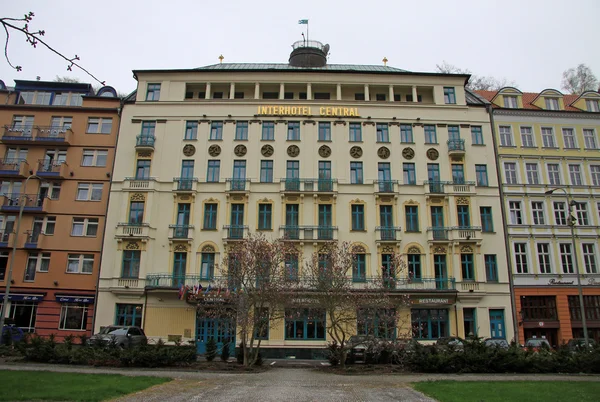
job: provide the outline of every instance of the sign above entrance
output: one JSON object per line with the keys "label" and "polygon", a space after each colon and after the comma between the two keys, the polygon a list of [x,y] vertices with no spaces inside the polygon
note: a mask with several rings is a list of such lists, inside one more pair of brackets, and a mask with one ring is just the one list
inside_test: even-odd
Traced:
{"label": "sign above entrance", "polygon": [[448,298],[416,298],[418,299],[413,299],[411,300],[412,304],[418,304],[437,305],[445,305],[452,304],[452,301]]}
{"label": "sign above entrance", "polygon": [[267,106],[258,106],[257,115],[264,115],[287,116],[312,116],[316,115],[323,116],[346,117],[358,117],[360,116],[358,108],[339,107],[329,106],[319,107],[319,108],[308,106],[294,106],[272,105]]}

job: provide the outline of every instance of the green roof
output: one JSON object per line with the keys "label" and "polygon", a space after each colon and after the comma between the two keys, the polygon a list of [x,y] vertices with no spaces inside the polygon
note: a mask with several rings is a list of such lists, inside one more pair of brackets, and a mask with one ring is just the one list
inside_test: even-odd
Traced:
{"label": "green roof", "polygon": [[197,68],[196,70],[227,70],[250,71],[271,71],[275,70],[280,71],[316,71],[339,72],[376,73],[407,73],[408,71],[388,66],[378,65],[364,65],[342,64],[331,64],[321,67],[297,67],[282,63],[223,63],[205,66]]}

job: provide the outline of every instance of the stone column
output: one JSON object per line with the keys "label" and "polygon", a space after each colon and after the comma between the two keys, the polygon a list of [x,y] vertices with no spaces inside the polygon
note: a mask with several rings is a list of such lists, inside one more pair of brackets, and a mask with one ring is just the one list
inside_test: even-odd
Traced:
{"label": "stone column", "polygon": [[312,100],[312,87],[311,83],[307,83],[307,100]]}
{"label": "stone column", "polygon": [[235,97],[235,83],[230,83],[230,88],[229,99],[234,99]]}
{"label": "stone column", "polygon": [[366,84],[364,86],[364,95],[365,101],[369,101],[370,100],[369,91],[369,86],[370,85]]}
{"label": "stone column", "polygon": [[285,84],[284,83],[280,83],[279,96],[279,100],[284,99],[285,88]]}
{"label": "stone column", "polygon": [[412,86],[412,92],[413,102],[418,102],[417,86]]}
{"label": "stone column", "polygon": [[393,85],[389,85],[389,101],[392,102],[394,101],[394,90]]}
{"label": "stone column", "polygon": [[254,99],[260,99],[260,84],[258,82],[256,83],[255,84]]}
{"label": "stone column", "polygon": [[337,100],[342,100],[342,97],[341,84],[338,83],[337,86]]}
{"label": "stone column", "polygon": [[210,99],[211,93],[211,83],[209,82],[206,83],[205,95],[205,99]]}

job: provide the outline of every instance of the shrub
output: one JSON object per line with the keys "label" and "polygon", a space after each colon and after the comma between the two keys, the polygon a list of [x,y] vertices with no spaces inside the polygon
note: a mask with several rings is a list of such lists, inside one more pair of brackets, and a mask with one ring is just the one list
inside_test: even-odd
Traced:
{"label": "shrub", "polygon": [[206,345],[206,355],[205,353],[206,360],[210,362],[214,360],[217,354],[217,345],[215,340],[211,337],[208,341]]}
{"label": "shrub", "polygon": [[328,344],[326,355],[329,362],[331,366],[337,366],[340,362],[340,346],[336,343],[338,342],[334,341]]}
{"label": "shrub", "polygon": [[230,344],[229,339],[226,339],[223,343],[223,345],[221,351],[221,355],[220,357],[222,361],[226,362],[229,360],[230,354]]}

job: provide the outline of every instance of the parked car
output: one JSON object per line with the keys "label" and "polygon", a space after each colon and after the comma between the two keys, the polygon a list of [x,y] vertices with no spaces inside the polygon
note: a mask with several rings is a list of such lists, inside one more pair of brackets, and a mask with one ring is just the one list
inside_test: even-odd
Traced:
{"label": "parked car", "polygon": [[445,338],[440,338],[436,341],[435,345],[440,349],[445,350],[449,350],[453,349],[456,350],[463,351],[464,349],[465,340],[461,338],[455,337],[443,337]]}
{"label": "parked car", "polygon": [[492,347],[502,349],[509,349],[510,346],[507,340],[498,338],[488,338],[483,341],[485,346],[490,347]]}
{"label": "parked car", "polygon": [[[570,339],[567,343],[567,348],[573,352],[580,351],[585,349],[585,339],[583,338],[572,338],[574,339]],[[596,343],[594,339],[588,339],[588,349],[592,349],[596,347]]]}
{"label": "parked car", "polygon": [[527,339],[524,346],[524,350],[531,350],[535,352],[538,352],[543,349],[550,350],[551,346],[547,339],[543,338],[529,338],[531,339]]}
{"label": "parked car", "polygon": [[13,325],[5,325],[2,331],[1,339],[0,340],[0,344],[4,343],[10,336],[10,342],[15,343],[19,342],[24,339],[24,334],[22,330],[20,328]]}
{"label": "parked car", "polygon": [[369,335],[354,335],[349,338],[348,344],[350,348],[349,356],[352,362],[366,362],[367,352],[375,345],[380,342],[376,337]]}
{"label": "parked car", "polygon": [[113,343],[119,347],[124,348],[139,345],[147,342],[147,338],[144,332],[141,328],[134,326],[109,326],[101,329],[101,331],[90,338],[91,344],[108,344]]}

